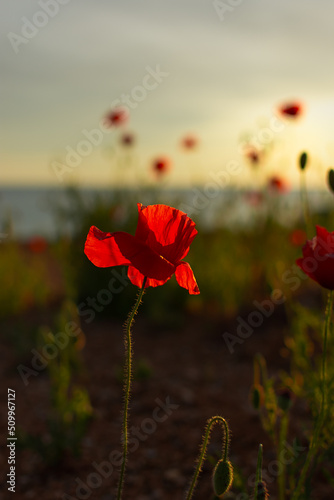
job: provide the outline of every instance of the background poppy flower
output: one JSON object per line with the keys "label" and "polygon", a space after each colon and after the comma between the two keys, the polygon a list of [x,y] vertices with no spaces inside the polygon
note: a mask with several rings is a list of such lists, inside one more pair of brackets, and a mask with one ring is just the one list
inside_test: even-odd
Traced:
{"label": "background poppy flower", "polygon": [[37,253],[36,254],[45,252],[46,251],[48,247],[48,243],[44,237],[40,236],[35,236],[31,238],[30,238],[27,244],[28,249],[33,253]]}
{"label": "background poppy flower", "polygon": [[244,194],[245,199],[249,204],[250,205],[255,207],[261,205],[264,200],[263,193],[259,191],[249,191]]}
{"label": "background poppy flower", "polygon": [[128,266],[128,277],[134,285],[141,287],[145,276],[147,279],[145,287],[150,286],[154,287],[162,285],[174,274],[179,285],[187,289],[190,294],[200,294],[191,266],[182,260],[187,255],[190,245],[197,233],[194,222],[184,213],[174,208],[161,204],[146,206],[138,203],[138,222],[135,237],[125,232],[105,233],[94,226],[90,228],[85,245],[85,253],[91,262],[98,267],[108,267],[122,265]]}
{"label": "background poppy flower", "polygon": [[289,238],[290,241],[293,246],[300,246],[304,244],[307,238],[307,235],[305,231],[301,229],[295,229],[290,233]]}
{"label": "background poppy flower", "polygon": [[185,137],[182,140],[182,145],[185,149],[190,150],[194,149],[198,144],[198,139],[195,137],[190,135]]}
{"label": "background poppy flower", "polygon": [[288,190],[287,185],[281,178],[277,176],[274,176],[270,178],[268,182],[268,187],[271,191],[279,193],[282,193]]}
{"label": "background poppy flower", "polygon": [[303,257],[296,260],[296,264],[312,279],[325,288],[330,290],[334,290],[334,232],[329,232],[324,228],[320,226],[316,226],[317,235],[312,240],[308,240],[303,247]]}
{"label": "background poppy flower", "polygon": [[292,102],[283,105],[279,107],[279,111],[281,115],[289,117],[299,117],[302,112],[302,106],[300,103],[296,102]]}
{"label": "background poppy flower", "polygon": [[106,115],[104,122],[106,127],[117,126],[123,125],[124,124],[128,121],[129,115],[127,108],[119,107],[115,108]]}
{"label": "background poppy flower", "polygon": [[165,157],[161,157],[154,160],[153,165],[153,169],[159,174],[165,173],[170,167],[170,161]]}
{"label": "background poppy flower", "polygon": [[254,150],[250,150],[247,154],[248,159],[252,162],[250,163],[257,164],[259,161],[259,154],[258,152]]}
{"label": "background poppy flower", "polygon": [[245,156],[250,163],[255,166],[259,164],[261,154],[259,150],[252,146],[250,146],[246,148],[245,152]]}
{"label": "background poppy flower", "polygon": [[133,134],[129,133],[124,133],[121,137],[120,141],[122,145],[127,146],[131,146],[133,145],[135,141],[135,137]]}

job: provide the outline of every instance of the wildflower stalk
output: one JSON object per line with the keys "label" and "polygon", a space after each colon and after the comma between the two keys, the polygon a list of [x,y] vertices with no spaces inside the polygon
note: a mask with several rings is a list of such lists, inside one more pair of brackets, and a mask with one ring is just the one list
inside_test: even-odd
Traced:
{"label": "wildflower stalk", "polygon": [[256,474],[256,479],[254,493],[254,499],[256,500],[258,493],[258,485],[262,480],[262,467],[263,451],[263,447],[261,443],[259,446],[259,447],[257,463]]}
{"label": "wildflower stalk", "polygon": [[128,420],[129,406],[132,372],[132,342],[131,329],[134,318],[138,310],[138,308],[141,303],[144,292],[145,291],[146,277],[145,276],[141,289],[139,290],[135,305],[131,311],[125,324],[125,338],[124,342],[125,344],[126,358],[124,370],[125,381],[124,386],[124,400],[123,423],[123,453],[117,496],[117,500],[121,500],[124,481],[125,473],[125,468],[127,459],[128,445]]}
{"label": "wildflower stalk", "polygon": [[288,412],[284,412],[282,416],[280,424],[280,428],[278,448],[278,458],[280,462],[279,474],[278,478],[279,500],[285,500],[286,476],[286,465],[285,461],[280,458],[282,457],[287,435],[289,418]]}
{"label": "wildflower stalk", "polygon": [[320,410],[316,420],[314,429],[306,459],[298,480],[297,486],[292,496],[292,500],[298,500],[301,496],[303,486],[305,482],[306,476],[312,461],[316,455],[317,449],[319,446],[319,439],[325,418],[327,406],[327,394],[326,390],[327,368],[327,340],[330,327],[333,304],[333,290],[330,290],[328,294],[328,299],[326,309],[326,314],[323,338],[323,347],[321,371],[321,401]]}
{"label": "wildflower stalk", "polygon": [[309,206],[308,199],[306,182],[305,171],[301,171],[300,176],[300,185],[301,201],[306,231],[308,238],[311,238],[313,229],[312,223]]}
{"label": "wildflower stalk", "polygon": [[300,178],[300,187],[301,201],[306,229],[307,234],[309,238],[311,238],[312,232],[312,223],[311,219],[309,206],[308,201],[306,181],[305,173],[305,169],[307,165],[308,161],[308,156],[305,151],[299,156]]}
{"label": "wildflower stalk", "polygon": [[229,430],[227,422],[223,417],[219,416],[213,416],[208,420],[205,432],[203,437],[203,441],[200,449],[200,453],[197,462],[197,466],[194,473],[190,487],[187,493],[186,500],[191,500],[200,473],[202,469],[202,466],[206,456],[207,448],[209,441],[212,429],[215,424],[219,424],[224,431],[224,436],[223,440],[222,453],[223,461],[226,462],[228,456],[229,434]]}

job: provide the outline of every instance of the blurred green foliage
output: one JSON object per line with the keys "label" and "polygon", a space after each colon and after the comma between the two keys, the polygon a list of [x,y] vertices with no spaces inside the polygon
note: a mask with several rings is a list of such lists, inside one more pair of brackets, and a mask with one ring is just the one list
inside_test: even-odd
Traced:
{"label": "blurred green foliage", "polygon": [[[233,317],[242,307],[247,307],[255,297],[267,296],[280,279],[280,268],[287,269],[298,255],[299,249],[290,242],[290,235],[293,228],[282,226],[269,215],[250,227],[231,227],[223,224],[223,218],[228,215],[221,215],[219,228],[208,228],[193,216],[199,233],[194,240],[186,259],[191,264],[201,291],[200,296],[192,297],[177,285],[174,277],[163,287],[146,290],[151,299],[145,300],[142,308],[145,314],[154,321],[172,325],[181,322],[185,310],[197,313],[207,313],[213,315]],[[71,276],[76,300],[84,308],[88,297],[98,300],[99,290],[107,289],[113,270],[97,268],[85,257],[83,250],[89,228],[93,225],[104,231],[123,231],[135,234],[138,216],[137,207],[138,196],[131,192],[125,200],[125,193],[114,193],[108,198],[96,195],[95,199],[87,202],[84,195],[72,187],[68,192],[69,202],[66,207],[54,207],[59,227],[63,227],[67,221],[72,220],[72,239],[64,238],[58,245],[58,255],[63,258],[67,276]],[[99,316],[112,315],[124,318],[136,292],[133,286],[123,285],[121,293],[114,293],[109,305],[102,307]],[[158,193],[150,192],[148,202],[153,203],[161,202]],[[118,266],[117,271],[122,274],[122,269]]]}
{"label": "blurred green foliage", "polygon": [[[107,232],[124,231],[134,235],[138,216],[137,205],[138,199],[144,203],[168,203],[168,194],[153,190],[140,193],[134,191],[124,192],[114,191],[108,195],[85,193],[71,186],[67,191],[66,204],[52,202],[52,207],[56,226],[60,235],[58,240],[49,245],[48,250],[42,254],[33,254],[14,242],[0,245],[0,269],[4,286],[0,292],[0,316],[4,317],[20,313],[32,306],[45,307],[52,299],[54,285],[50,267],[58,266],[57,273],[61,276],[63,297],[72,298],[78,305],[83,322],[91,322],[87,309],[92,309],[88,302],[92,300],[98,302],[94,317],[114,316],[124,320],[136,293],[136,288],[124,277],[127,271],[120,267],[109,269],[96,268],[84,255],[84,245],[89,229],[93,225]],[[302,241],[296,242],[293,233],[296,228],[302,234],[303,222],[296,227],[282,224],[275,217],[271,205],[277,204],[277,200],[266,199],[262,202],[268,205],[267,211],[260,208],[258,213],[254,212],[253,224],[246,225],[231,224],[229,220],[237,206],[240,193],[235,192],[227,205],[228,209],[214,213],[215,226],[205,224],[202,216],[206,210],[214,210],[209,206],[191,217],[197,225],[198,233],[191,246],[186,259],[191,265],[201,291],[200,296],[190,296],[178,286],[174,277],[164,286],[146,290],[149,299],[145,299],[142,307],[143,313],[154,322],[172,326],[183,324],[185,311],[195,314],[205,314],[212,317],[222,316],[233,318],[239,310],[250,308],[253,300],[267,297],[273,289],[280,289],[288,299],[295,290],[282,278],[285,272],[295,273],[291,269],[301,252]],[[101,290],[106,290],[115,270],[119,277],[119,293],[113,292],[108,304],[102,304],[99,300]],[[330,228],[330,214],[317,214],[315,222],[325,224]]]}
{"label": "blurred green foliage", "polygon": [[[287,417],[291,408],[286,408],[278,389],[287,388],[300,400],[304,402],[306,418],[301,434],[304,439],[308,439],[319,408],[321,393],[319,377],[324,300],[318,286],[300,273],[295,264],[295,259],[301,255],[303,222],[293,225],[280,223],[275,216],[277,202],[268,201],[269,208],[265,216],[255,217],[255,223],[248,226],[228,224],[227,218],[232,212],[232,205],[226,213],[215,214],[217,227],[208,226],[194,215],[198,231],[186,259],[191,265],[201,291],[200,296],[191,296],[177,284],[174,276],[162,287],[148,289],[140,312],[154,325],[172,328],[183,324],[188,314],[216,319],[233,319],[244,310],[254,309],[253,301],[267,300],[273,290],[279,290],[285,298],[284,304],[288,325],[284,332],[285,355],[289,362],[289,369],[274,377],[269,377],[266,372],[265,362],[259,357],[262,373],[254,382],[253,402],[260,413],[264,428],[271,437],[278,455],[282,450],[282,442],[289,437]],[[34,254],[18,243],[11,241],[0,245],[0,269],[3,285],[0,291],[0,318],[6,318],[23,313],[34,307],[47,308],[53,301],[54,284],[50,275],[50,255],[61,275],[63,306],[51,329],[42,328],[29,333],[39,345],[52,342],[52,331],[60,331],[71,318],[82,325],[104,317],[116,317],[124,321],[138,290],[126,279],[126,269],[117,268],[117,292],[110,292],[109,281],[114,277],[112,269],[97,268],[84,256],[84,245],[90,226],[94,225],[104,231],[124,231],[134,234],[137,226],[137,200],[147,203],[168,203],[166,197],[153,191],[140,197],[135,193],[113,193],[108,197],[96,196],[87,201],[83,193],[72,187],[68,192],[67,206],[54,205],[55,222],[61,235],[43,254]],[[57,461],[67,450],[77,453],[91,414],[88,393],[73,381],[80,368],[78,349],[79,339],[71,339],[66,349],[48,363],[51,414],[48,425],[49,439],[47,444],[35,437],[27,437],[27,443],[40,450],[51,461]],[[321,452],[317,463],[333,463],[334,404],[334,337],[330,334],[328,345],[328,410],[321,438]],[[143,359],[135,367],[135,379],[144,380],[151,376],[150,366]],[[313,222],[332,230],[332,213],[320,213],[313,216]],[[292,489],[301,460],[300,456],[287,470],[287,482]],[[105,289],[111,300],[101,300]],[[14,335],[22,353],[22,341]],[[298,442],[290,439],[291,446],[297,448]],[[68,235],[64,234],[64,228],[68,228]]]}
{"label": "blurred green foliage", "polygon": [[36,255],[27,254],[17,243],[11,241],[7,243],[0,244],[0,274],[1,278],[0,297],[0,318],[18,314],[28,310],[32,307],[41,307],[48,303],[50,295],[50,290],[48,286],[48,272],[47,263],[41,259]]}
{"label": "blurred green foliage", "polygon": [[[56,332],[62,332],[62,336],[54,335],[48,327],[40,327],[39,332],[39,341],[36,349],[45,356],[46,345],[50,354],[46,359],[46,368],[50,382],[50,407],[45,434],[34,435],[21,431],[20,446],[31,448],[41,454],[44,460],[51,465],[59,463],[67,453],[71,453],[75,456],[79,456],[81,442],[86,432],[89,421],[92,416],[92,408],[87,390],[78,383],[77,379],[83,369],[79,352],[84,344],[84,335],[80,328],[75,304],[70,301],[65,301],[55,321],[54,328]],[[76,325],[75,336],[66,335],[68,323]]]}

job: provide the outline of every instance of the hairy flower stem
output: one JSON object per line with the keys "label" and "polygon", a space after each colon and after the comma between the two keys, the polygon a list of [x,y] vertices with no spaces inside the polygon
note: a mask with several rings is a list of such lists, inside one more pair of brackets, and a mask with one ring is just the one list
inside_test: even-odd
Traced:
{"label": "hairy flower stem", "polygon": [[224,432],[223,444],[222,449],[222,456],[224,461],[227,461],[228,454],[229,436],[229,430],[227,422],[223,417],[219,416],[213,416],[208,420],[205,432],[203,437],[203,441],[200,449],[200,453],[197,462],[197,466],[194,473],[190,487],[187,493],[186,500],[190,500],[192,497],[204,461],[206,456],[207,448],[213,426],[217,423],[223,428]]}
{"label": "hairy flower stem", "polygon": [[307,237],[311,239],[312,237],[313,228],[312,223],[309,206],[308,199],[306,183],[305,171],[301,171],[300,174],[300,189],[301,201],[304,219],[306,229]]}
{"label": "hairy flower stem", "polygon": [[284,447],[285,445],[287,436],[289,419],[288,412],[284,412],[281,419],[280,428],[279,440],[278,449],[278,458],[280,465],[278,480],[279,500],[285,500],[286,478],[286,464],[284,460],[282,460]]}
{"label": "hairy flower stem", "polygon": [[262,467],[263,451],[263,447],[261,443],[259,446],[259,447],[257,463],[256,474],[256,479],[254,493],[254,499],[258,498],[257,497],[258,491],[258,485],[261,480],[262,482]]}
{"label": "hairy flower stem", "polygon": [[117,496],[117,500],[121,500],[124,481],[125,473],[125,468],[127,459],[128,445],[128,418],[132,371],[132,343],[131,328],[136,314],[141,303],[144,292],[145,291],[146,277],[145,276],[141,289],[139,290],[135,305],[131,311],[125,324],[125,346],[126,358],[124,370],[124,376],[125,380],[124,387],[124,400],[123,423],[123,453]]}
{"label": "hairy flower stem", "polygon": [[327,390],[326,386],[327,372],[327,340],[330,327],[333,304],[333,289],[328,294],[328,299],[326,309],[326,316],[324,328],[323,341],[322,366],[321,367],[321,401],[320,410],[316,420],[314,429],[306,459],[299,477],[298,483],[291,500],[297,500],[301,497],[302,489],[304,485],[307,473],[311,464],[311,463],[315,456],[320,444],[319,439],[322,427],[325,419],[325,415],[327,407]]}

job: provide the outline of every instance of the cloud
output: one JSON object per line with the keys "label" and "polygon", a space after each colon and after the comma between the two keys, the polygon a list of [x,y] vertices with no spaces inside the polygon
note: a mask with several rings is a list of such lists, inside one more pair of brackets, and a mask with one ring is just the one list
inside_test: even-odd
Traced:
{"label": "cloud", "polygon": [[57,15],[15,54],[7,37],[9,31],[20,33],[23,17],[32,19],[43,1],[18,0],[14,3],[2,2],[0,6],[0,28],[6,39],[2,49],[2,69],[4,141],[8,150],[55,152],[77,141],[83,128],[94,127],[114,99],[141,83],[146,66],[160,64],[162,69],[170,73],[169,78],[132,113],[132,123],[148,141],[153,136],[163,147],[175,134],[175,130],[192,129],[212,132],[212,137],[220,137],[220,128],[225,130],[226,137],[238,136],[243,127],[265,109],[270,113],[273,106],[282,99],[293,97],[304,99],[331,93],[334,69],[331,63],[331,49],[334,39],[332,24],[334,5],[328,0],[320,3],[315,0],[283,0],[279,2],[265,0],[243,1],[221,22],[211,2],[188,0],[150,0],[145,2],[106,0],[72,0],[60,7]]}

